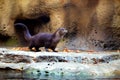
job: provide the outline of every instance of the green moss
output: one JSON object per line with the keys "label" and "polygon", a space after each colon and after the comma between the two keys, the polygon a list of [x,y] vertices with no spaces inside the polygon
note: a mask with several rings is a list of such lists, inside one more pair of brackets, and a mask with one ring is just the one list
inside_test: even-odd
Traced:
{"label": "green moss", "polygon": [[18,46],[19,44],[17,43],[19,43],[17,39],[13,38],[8,39],[5,43],[5,46]]}

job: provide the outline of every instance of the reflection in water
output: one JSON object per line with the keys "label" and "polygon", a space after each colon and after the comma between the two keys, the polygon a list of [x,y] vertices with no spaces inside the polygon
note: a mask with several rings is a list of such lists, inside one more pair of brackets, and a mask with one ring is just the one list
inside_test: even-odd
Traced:
{"label": "reflection in water", "polygon": [[[16,80],[20,80],[18,79],[23,80],[31,80],[35,79],[36,80],[36,79],[40,80],[38,79],[42,80],[40,79],[45,80],[84,80],[82,79],[86,80],[90,79],[91,80],[97,80],[95,79],[100,80],[104,80],[102,79],[109,80],[118,80],[120,79],[119,75],[116,75],[115,77],[115,75],[108,78],[106,77],[94,77],[91,75],[90,75],[89,70],[87,74],[87,70],[85,71],[78,72],[71,74],[68,73],[63,71],[62,69],[59,69],[55,72],[50,71],[52,72],[50,72],[46,70],[46,71],[39,70],[35,69],[28,69],[24,71],[17,70],[13,70],[9,68],[5,68],[7,69],[0,69],[0,79],[11,80],[15,79]],[[118,72],[120,72],[119,70]],[[92,72],[91,74],[93,74]]]}
{"label": "reflection in water", "polygon": [[[60,52],[56,53],[52,52],[37,52],[21,51],[9,50],[1,48],[0,53],[0,79],[5,79],[14,80],[12,79],[19,80],[19,79],[26,80],[40,79],[49,80],[73,80],[94,79],[102,79],[104,78],[105,80],[107,79],[114,80],[118,78],[118,80],[119,80],[120,76],[120,55],[119,51],[117,52],[89,52],[85,52],[85,51],[77,53],[73,52]],[[3,69],[4,68],[6,69]]]}

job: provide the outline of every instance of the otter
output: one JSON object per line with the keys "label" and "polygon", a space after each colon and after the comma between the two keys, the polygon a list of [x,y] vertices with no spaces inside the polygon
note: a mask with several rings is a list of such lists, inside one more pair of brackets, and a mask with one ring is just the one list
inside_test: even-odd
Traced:
{"label": "otter", "polygon": [[31,36],[31,35],[26,25],[22,23],[16,23],[15,26],[15,28],[19,27],[20,29],[22,26],[23,29],[24,37],[29,43],[29,48],[31,51],[33,47],[34,47],[36,51],[40,51],[39,48],[41,47],[45,47],[45,50],[48,51],[48,49],[51,49],[55,52],[57,52],[55,49],[60,40],[62,39],[67,32],[68,31],[64,28],[59,28],[53,33],[39,33],[35,35]]}

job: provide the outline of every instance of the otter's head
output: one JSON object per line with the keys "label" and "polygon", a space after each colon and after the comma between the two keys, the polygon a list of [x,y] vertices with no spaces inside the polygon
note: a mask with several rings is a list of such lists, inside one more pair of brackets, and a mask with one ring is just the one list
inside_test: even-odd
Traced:
{"label": "otter's head", "polygon": [[68,31],[64,28],[59,28],[57,31],[57,32],[60,36],[64,36]]}

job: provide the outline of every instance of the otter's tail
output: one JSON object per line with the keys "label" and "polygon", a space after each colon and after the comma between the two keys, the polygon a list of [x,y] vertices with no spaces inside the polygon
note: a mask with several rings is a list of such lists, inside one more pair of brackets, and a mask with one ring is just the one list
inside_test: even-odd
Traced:
{"label": "otter's tail", "polygon": [[23,28],[24,36],[27,41],[29,41],[31,39],[31,35],[27,27],[27,26],[22,23],[16,23],[15,25],[15,29],[16,27],[18,29]]}

